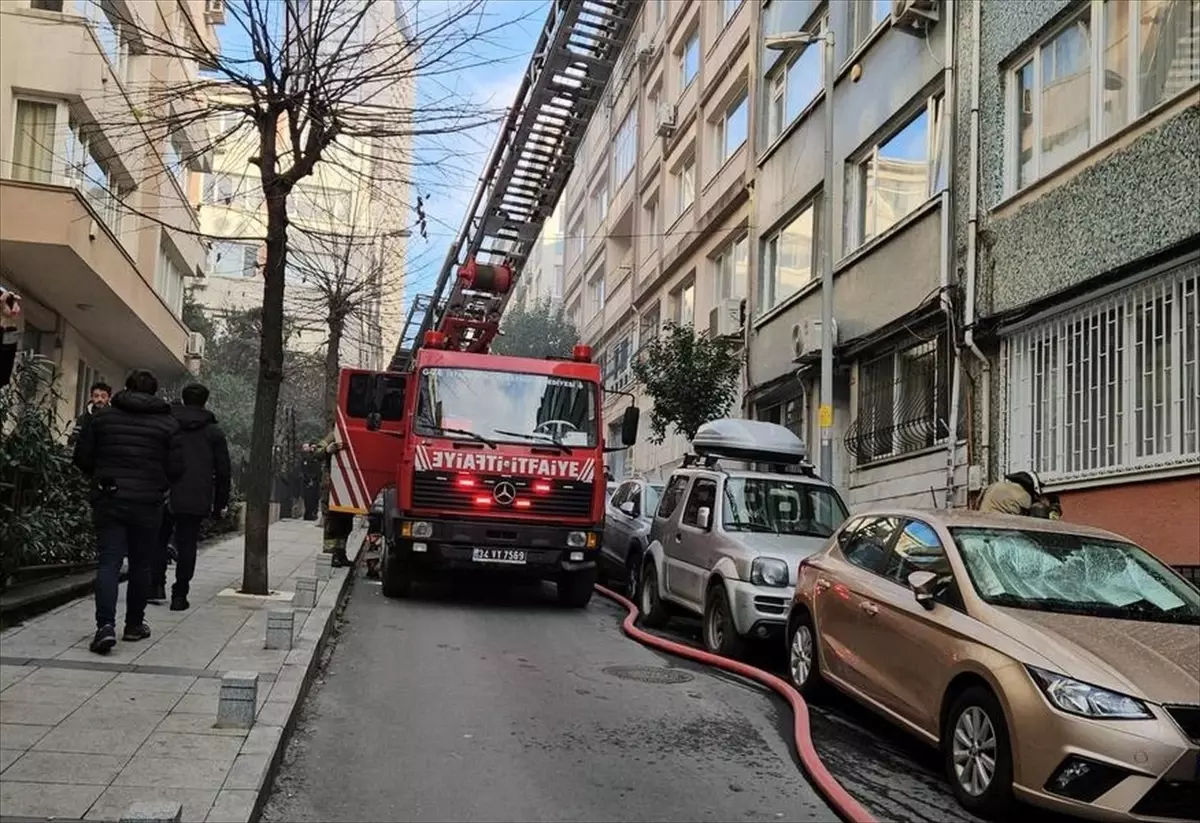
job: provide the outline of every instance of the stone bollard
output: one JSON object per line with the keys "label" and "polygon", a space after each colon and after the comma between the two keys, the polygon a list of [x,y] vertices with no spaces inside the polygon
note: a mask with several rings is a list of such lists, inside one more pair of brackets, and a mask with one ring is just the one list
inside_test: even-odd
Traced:
{"label": "stone bollard", "polygon": [[321,581],[329,580],[332,575],[332,555],[323,553],[318,555],[316,559],[315,574],[316,580]]}
{"label": "stone bollard", "polygon": [[220,689],[216,725],[220,728],[250,728],[253,724],[256,715],[258,676],[258,672],[228,672],[223,675]]}
{"label": "stone bollard", "polygon": [[313,578],[297,578],[295,585],[295,592],[293,598],[293,606],[299,608],[310,609],[316,607],[317,593],[317,581]]}
{"label": "stone bollard", "polygon": [[120,819],[121,823],[179,823],[182,818],[182,806],[180,802],[164,801],[139,801],[131,805],[124,813]]}
{"label": "stone bollard", "polygon": [[294,612],[290,609],[269,611],[267,615],[265,649],[291,650],[294,633]]}

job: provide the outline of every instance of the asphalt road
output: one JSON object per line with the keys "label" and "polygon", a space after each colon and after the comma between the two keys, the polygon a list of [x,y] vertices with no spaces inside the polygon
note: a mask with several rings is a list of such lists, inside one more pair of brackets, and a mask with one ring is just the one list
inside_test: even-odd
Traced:
{"label": "asphalt road", "polygon": [[562,610],[553,603],[552,588],[431,591],[415,601],[386,601],[377,585],[358,578],[324,674],[310,693],[263,814],[265,821],[610,821],[822,821],[836,818],[803,777],[787,742],[791,716],[785,706],[764,690],[658,654],[623,637],[618,624],[621,611],[597,596],[587,611]]}

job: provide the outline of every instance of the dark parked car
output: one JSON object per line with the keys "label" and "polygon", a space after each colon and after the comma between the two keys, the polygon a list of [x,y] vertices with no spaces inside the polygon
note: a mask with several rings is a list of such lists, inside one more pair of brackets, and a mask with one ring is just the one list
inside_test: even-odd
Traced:
{"label": "dark parked car", "polygon": [[623,580],[631,597],[637,590],[637,578],[641,564],[642,554],[649,540],[649,531],[664,484],[640,478],[623,480],[610,495],[606,509],[605,527],[601,546],[600,565],[606,576]]}

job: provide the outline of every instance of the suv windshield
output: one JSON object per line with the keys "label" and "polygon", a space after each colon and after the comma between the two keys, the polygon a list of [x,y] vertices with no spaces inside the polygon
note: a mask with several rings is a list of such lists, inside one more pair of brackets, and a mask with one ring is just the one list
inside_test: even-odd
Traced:
{"label": "suv windshield", "polygon": [[475,369],[431,367],[420,372],[418,407],[413,429],[419,434],[434,436],[457,429],[498,442],[556,442],[567,446],[592,447],[597,443],[596,385],[583,380],[526,373],[498,372]]}
{"label": "suv windshield", "polygon": [[729,477],[725,482],[723,514],[723,526],[726,531],[758,532],[823,537],[829,537],[847,517],[847,511],[837,493],[827,486],[775,478],[743,477]]}
{"label": "suv windshield", "polygon": [[990,604],[1025,609],[1154,622],[1200,623],[1200,592],[1147,552],[1133,544],[1070,534],[1030,530],[957,527],[950,529],[972,582],[980,597]]}

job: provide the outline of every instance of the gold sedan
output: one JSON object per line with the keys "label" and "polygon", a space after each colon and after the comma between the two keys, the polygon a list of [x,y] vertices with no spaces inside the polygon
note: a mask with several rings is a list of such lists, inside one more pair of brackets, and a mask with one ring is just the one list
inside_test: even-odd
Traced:
{"label": "gold sedan", "polygon": [[1008,820],[1014,799],[1096,820],[1180,821],[1200,819],[1200,591],[1146,551],[1113,533],[1057,521],[965,511],[886,510],[850,517],[826,548],[802,562],[787,630],[790,680],[807,695],[826,682],[942,750],[947,776],[960,803],[972,813]]}

